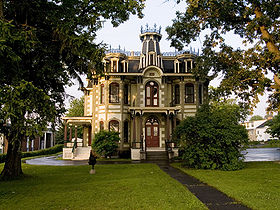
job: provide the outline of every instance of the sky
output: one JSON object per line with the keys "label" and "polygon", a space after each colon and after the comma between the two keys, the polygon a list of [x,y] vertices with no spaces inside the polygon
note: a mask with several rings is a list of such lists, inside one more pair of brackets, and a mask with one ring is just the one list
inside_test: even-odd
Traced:
{"label": "sky", "polygon": [[[146,0],[145,7],[143,11],[145,17],[139,20],[137,16],[130,16],[130,19],[116,28],[112,27],[112,25],[109,21],[105,22],[103,27],[97,34],[97,43],[107,43],[108,47],[125,49],[127,51],[141,51],[141,42],[139,37],[141,26],[145,27],[146,23],[151,27],[153,27],[156,23],[157,27],[161,26],[161,30],[162,38],[160,42],[160,46],[161,52],[173,52],[176,50],[172,47],[170,47],[170,41],[167,40],[167,34],[165,31],[165,27],[172,25],[172,21],[176,16],[176,11],[184,11],[185,7],[185,3],[181,3],[177,5],[175,0]],[[266,105],[267,95],[263,94],[265,95],[260,97],[260,102],[257,107],[254,111],[254,115],[258,115],[265,116],[266,114],[265,109]],[[242,47],[242,40],[237,37],[233,34],[226,37],[227,43],[231,45],[235,48]],[[81,97],[83,94],[83,92],[78,90],[77,80],[74,85],[66,89],[67,93],[77,98]],[[196,41],[191,43],[190,46],[197,51],[198,48],[201,52],[203,40],[203,35]],[[216,87],[219,83],[219,78],[209,84]],[[69,106],[69,101],[65,103]],[[189,50],[189,47],[184,48]]]}

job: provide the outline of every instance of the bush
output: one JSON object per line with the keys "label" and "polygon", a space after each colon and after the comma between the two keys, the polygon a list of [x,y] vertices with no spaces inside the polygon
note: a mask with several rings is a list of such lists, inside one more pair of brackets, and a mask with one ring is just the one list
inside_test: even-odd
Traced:
{"label": "bush", "polygon": [[[60,152],[62,152],[62,150],[64,146],[65,145],[54,145],[56,146],[45,149],[39,150],[28,152],[22,152],[21,154],[21,158],[31,157],[43,155],[47,155],[54,154]],[[0,154],[0,163],[1,163],[5,162],[6,154]]]}
{"label": "bush", "polygon": [[95,134],[95,137],[92,144],[92,148],[97,154],[101,156],[110,157],[116,152],[118,147],[118,143],[120,140],[119,133],[114,131],[107,131],[103,130],[98,133]]}
{"label": "bush", "polygon": [[241,149],[242,145],[246,145],[248,142],[248,135],[246,129],[237,122],[241,119],[240,108],[236,105],[225,104],[223,105],[203,105],[198,111],[195,117],[188,117],[179,124],[176,128],[172,139],[180,145],[180,150],[183,162],[186,166],[193,168],[206,169],[236,170],[243,167],[243,161],[244,157],[241,153]]}

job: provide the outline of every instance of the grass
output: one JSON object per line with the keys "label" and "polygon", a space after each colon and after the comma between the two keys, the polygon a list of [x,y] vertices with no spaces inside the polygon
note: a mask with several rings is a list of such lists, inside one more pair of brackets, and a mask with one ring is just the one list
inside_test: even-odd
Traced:
{"label": "grass", "polygon": [[271,210],[275,209],[279,209],[280,203],[280,183],[279,179],[280,175],[280,164],[273,162],[249,162],[244,169],[237,171],[229,171],[207,170],[195,170],[183,168],[177,163],[172,165],[182,170],[186,173],[191,175],[197,178],[203,182],[213,186],[233,198],[253,209],[267,209]]}
{"label": "grass", "polygon": [[[90,166],[36,166],[23,164],[24,178],[17,180],[5,182],[0,182],[0,209],[99,209],[207,209],[204,205],[182,185],[160,170],[156,165],[148,164],[96,165],[96,175],[89,175]],[[0,170],[3,170],[3,164],[0,164]]]}

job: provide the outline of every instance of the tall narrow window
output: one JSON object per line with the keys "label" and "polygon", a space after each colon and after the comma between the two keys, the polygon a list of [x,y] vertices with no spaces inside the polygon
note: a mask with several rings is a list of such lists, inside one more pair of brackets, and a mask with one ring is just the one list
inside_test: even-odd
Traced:
{"label": "tall narrow window", "polygon": [[153,54],[150,54],[150,65],[154,65],[153,58]]}
{"label": "tall narrow window", "polygon": [[202,86],[203,85],[199,84],[199,104],[202,104],[203,100],[203,94],[202,96],[203,91]]}
{"label": "tall narrow window", "polygon": [[111,83],[109,86],[109,103],[119,103],[119,84],[117,83]]}
{"label": "tall narrow window", "polygon": [[193,61],[187,61],[187,72],[190,73],[192,68],[192,64],[190,63]]}
{"label": "tall narrow window", "polygon": [[129,102],[129,88],[128,84],[125,84],[124,87],[124,104],[128,104]]}
{"label": "tall narrow window", "polygon": [[117,61],[113,61],[112,72],[117,72]]}
{"label": "tall narrow window", "polygon": [[109,123],[109,131],[114,131],[119,132],[119,122],[116,120],[111,120]]}
{"label": "tall narrow window", "polygon": [[128,125],[128,121],[125,121],[124,124],[124,129],[123,127],[124,136],[123,134],[124,138],[124,143],[128,143],[128,137],[129,135],[128,134],[129,130],[128,132],[129,126]]}
{"label": "tall narrow window", "polygon": [[180,73],[185,73],[186,72],[185,67],[185,62],[184,61],[179,64],[180,68]]}
{"label": "tall narrow window", "polygon": [[104,122],[102,121],[101,120],[99,124],[100,126],[100,131],[104,130]]}
{"label": "tall narrow window", "polygon": [[157,83],[152,81],[151,81],[146,84],[146,106],[152,106],[156,107],[159,106],[159,88]]}
{"label": "tall narrow window", "polygon": [[175,104],[180,104],[180,87],[177,83],[175,86]]}
{"label": "tall narrow window", "polygon": [[101,84],[100,89],[100,104],[104,104],[105,102],[105,96],[104,89],[105,91],[104,87],[104,84]]}
{"label": "tall narrow window", "polygon": [[185,103],[194,103],[194,85],[190,83],[189,83],[185,85]]}

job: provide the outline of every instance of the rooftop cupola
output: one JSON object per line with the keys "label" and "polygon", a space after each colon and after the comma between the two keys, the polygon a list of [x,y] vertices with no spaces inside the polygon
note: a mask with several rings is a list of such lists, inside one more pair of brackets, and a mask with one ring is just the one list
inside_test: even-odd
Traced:
{"label": "rooftop cupola", "polygon": [[159,42],[161,39],[162,35],[160,34],[161,30],[160,26],[157,30],[157,25],[155,24],[153,28],[150,28],[147,23],[145,30],[141,25],[141,30],[140,39],[142,42],[142,48],[140,58],[140,62],[139,69],[142,69],[147,67],[148,66],[156,66],[160,68],[163,68],[162,60],[162,56],[160,52],[160,49]]}

